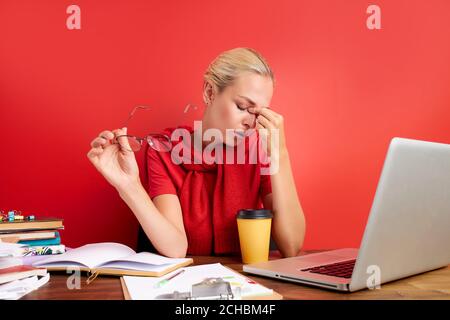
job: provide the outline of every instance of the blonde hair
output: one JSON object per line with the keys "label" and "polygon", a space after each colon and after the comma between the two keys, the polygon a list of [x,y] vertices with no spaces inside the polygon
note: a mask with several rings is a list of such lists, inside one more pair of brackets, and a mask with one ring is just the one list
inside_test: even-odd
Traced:
{"label": "blonde hair", "polygon": [[217,93],[221,93],[225,88],[233,84],[234,80],[243,72],[252,72],[264,76],[270,77],[275,86],[275,80],[274,75],[270,67],[264,58],[256,50],[249,48],[235,48],[230,50],[223,52],[212,61],[208,67],[204,75],[204,81],[210,83],[217,91]]}

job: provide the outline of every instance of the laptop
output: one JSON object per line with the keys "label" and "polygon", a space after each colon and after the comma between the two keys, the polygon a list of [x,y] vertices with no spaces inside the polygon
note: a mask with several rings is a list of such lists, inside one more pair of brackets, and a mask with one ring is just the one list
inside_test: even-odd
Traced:
{"label": "laptop", "polygon": [[351,292],[367,288],[378,288],[384,283],[447,266],[450,262],[450,145],[402,138],[393,138],[390,143],[361,244],[359,249],[349,248],[244,265],[242,270],[248,273],[334,290]]}

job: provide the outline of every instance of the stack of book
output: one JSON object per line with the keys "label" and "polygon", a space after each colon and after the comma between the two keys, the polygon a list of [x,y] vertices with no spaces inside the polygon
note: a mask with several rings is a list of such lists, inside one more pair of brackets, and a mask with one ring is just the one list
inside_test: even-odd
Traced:
{"label": "stack of book", "polygon": [[18,299],[48,282],[49,278],[49,275],[46,268],[40,268],[24,265],[21,257],[22,255],[22,245],[15,243],[0,242],[0,299]]}
{"label": "stack of book", "polygon": [[60,254],[65,252],[65,247],[61,242],[59,230],[64,229],[63,220],[50,218],[42,219],[26,218],[16,219],[9,217],[9,219],[3,219],[0,223],[0,242],[7,243],[16,243],[21,245],[22,251],[22,256],[39,255],[45,255]]}

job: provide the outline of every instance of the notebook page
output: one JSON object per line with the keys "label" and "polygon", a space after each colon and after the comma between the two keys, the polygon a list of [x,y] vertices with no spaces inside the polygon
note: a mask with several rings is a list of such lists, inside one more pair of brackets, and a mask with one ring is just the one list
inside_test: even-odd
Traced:
{"label": "notebook page", "polygon": [[122,258],[102,264],[96,267],[106,268],[125,269],[131,270],[152,271],[162,271],[166,269],[172,265],[178,264],[190,260],[186,258],[170,258],[159,255],[153,253],[145,252],[141,252],[124,258]]}
{"label": "notebook page", "polygon": [[176,290],[180,292],[191,292],[193,284],[199,283],[206,278],[219,277],[226,281],[230,282],[231,288],[235,290],[236,286],[241,288],[241,296],[244,297],[248,296],[269,295],[274,291],[259,284],[247,281],[246,277],[225,267],[219,263],[181,268],[186,271],[171,280],[161,288],[153,288],[160,280],[165,279],[180,271],[181,269],[176,270],[161,277],[143,277],[125,276],[123,277],[129,293],[132,300],[147,300],[156,299],[157,295],[172,293]]}
{"label": "notebook page", "polygon": [[23,248],[27,246],[23,244],[13,243],[4,242],[0,241],[0,257],[21,257],[23,252]]}
{"label": "notebook page", "polygon": [[50,256],[49,258],[41,260],[33,264],[33,266],[54,267],[62,267],[80,264],[91,269],[95,268],[98,265],[113,260],[129,256],[135,254],[135,251],[125,245],[117,243],[96,243],[92,244],[88,244],[78,248],[70,250],[62,254]]}

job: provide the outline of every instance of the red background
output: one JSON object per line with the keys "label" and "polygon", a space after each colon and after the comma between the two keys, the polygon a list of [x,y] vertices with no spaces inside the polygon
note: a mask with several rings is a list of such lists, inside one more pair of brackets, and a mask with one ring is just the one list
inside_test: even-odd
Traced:
{"label": "red background", "polygon": [[[417,1],[406,0],[374,1],[238,1],[234,0],[220,1],[0,1],[0,114],[1,124],[0,209],[17,209],[40,216],[57,216],[65,219],[64,244],[71,246],[100,241],[114,241],[135,245],[137,223],[132,213],[86,158],[90,142],[101,130],[120,127],[134,105],[145,104],[153,108],[134,125],[134,133],[155,131],[167,126],[189,123],[202,116],[202,76],[209,63],[222,51],[240,46],[254,47],[263,54],[274,69],[277,80],[272,107],[285,117],[287,141],[299,194],[307,220],[306,249],[358,247],[368,215],[389,141],[394,136],[406,137],[450,143],[449,121],[450,117],[450,4],[449,0]],[[370,3],[381,6],[382,30],[367,30],[366,25],[366,9]],[[81,30],[67,30],[66,25],[66,7],[74,3],[81,7]],[[183,113],[186,103],[195,103],[200,108]]]}

